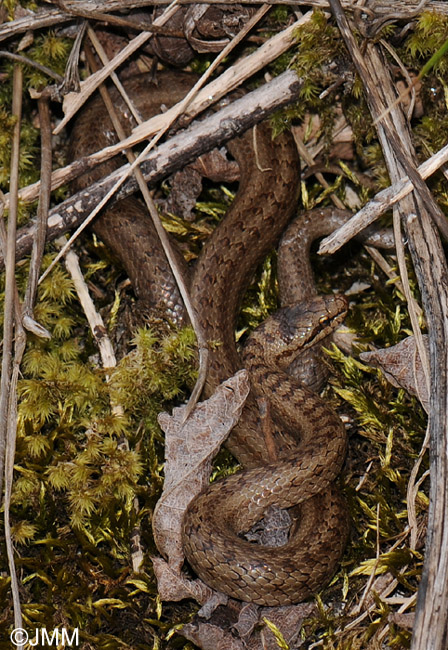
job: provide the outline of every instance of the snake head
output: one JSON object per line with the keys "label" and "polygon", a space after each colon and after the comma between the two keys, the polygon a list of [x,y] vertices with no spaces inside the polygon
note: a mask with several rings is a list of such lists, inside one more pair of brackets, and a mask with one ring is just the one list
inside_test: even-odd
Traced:
{"label": "snake head", "polygon": [[329,295],[327,296],[315,296],[308,301],[281,309],[273,315],[273,325],[277,321],[278,335],[283,345],[291,352],[309,348],[329,335],[341,324],[347,313],[348,303],[343,295]]}
{"label": "snake head", "polygon": [[305,306],[310,319],[309,330],[307,340],[304,344],[307,347],[321,340],[333,332],[343,321],[347,315],[348,307],[348,300],[342,295],[325,295],[316,297]]}
{"label": "snake head", "polygon": [[331,334],[346,316],[348,304],[346,298],[340,295],[314,296],[306,302],[282,308],[270,317],[252,333],[246,345],[244,356],[250,365],[250,359],[257,348],[256,354],[260,357],[261,349],[266,365],[280,368],[285,368],[304,351],[318,343]]}

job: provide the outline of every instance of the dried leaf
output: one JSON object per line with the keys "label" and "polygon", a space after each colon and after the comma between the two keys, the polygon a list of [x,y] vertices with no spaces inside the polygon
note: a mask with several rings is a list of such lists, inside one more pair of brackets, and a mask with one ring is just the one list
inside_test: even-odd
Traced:
{"label": "dried leaf", "polygon": [[[189,624],[183,627],[181,634],[198,645],[202,650],[231,649],[239,650],[243,648],[247,650],[276,650],[280,647],[296,647],[296,643],[303,620],[316,613],[317,609],[315,603],[304,603],[292,606],[265,608],[260,608],[250,604],[233,601],[229,601],[229,606],[220,608],[219,612],[215,612],[212,621],[204,622],[197,617]],[[233,623],[234,617],[238,615],[238,622]]]}
{"label": "dried leaf", "polygon": [[194,216],[193,211],[199,196],[202,190],[202,178],[200,174],[189,165],[174,174],[171,179],[171,191],[167,199],[162,205],[165,212],[174,214],[187,221],[194,221]]}
{"label": "dried leaf", "polygon": [[[173,574],[179,575],[184,559],[181,537],[183,515],[191,500],[208,485],[212,460],[232,428],[238,420],[249,391],[248,371],[242,370],[219,386],[211,398],[197,405],[190,417],[184,422],[186,406],[175,408],[172,416],[166,413],[159,414],[159,422],[166,435],[165,455],[166,454],[164,491],[154,511],[153,522],[154,539],[161,554],[167,558],[170,570],[164,577],[164,582],[171,585],[167,591],[172,592]],[[181,579],[180,592],[185,587]],[[158,561],[158,571],[162,570]]]}
{"label": "dried leaf", "polygon": [[[429,395],[425,377],[421,361],[416,347],[415,338],[411,335],[396,345],[385,349],[379,349],[374,351],[361,353],[360,358],[364,363],[381,369],[389,382],[395,387],[402,388],[418,398],[427,414],[429,410]],[[425,334],[423,338],[425,346],[428,350],[428,338]]]}
{"label": "dried leaf", "polygon": [[158,592],[162,601],[179,601],[185,599],[193,599],[200,603],[208,603],[213,597],[214,593],[212,589],[199,580],[189,580],[181,573],[177,569],[173,569],[164,559],[157,557],[152,558],[153,567],[158,587]]}
{"label": "dried leaf", "polygon": [[198,159],[191,164],[191,167],[198,171],[201,175],[215,182],[223,182],[230,183],[239,181],[240,177],[240,170],[238,164],[233,160],[229,160],[226,155],[224,150],[215,148],[209,152],[201,155]]}
{"label": "dried leaf", "polygon": [[226,594],[217,591],[213,591],[211,597],[208,597],[205,603],[198,612],[198,616],[204,619],[210,619],[216,609],[221,605],[227,605],[229,598]]}
{"label": "dried leaf", "polygon": [[279,628],[271,621],[266,617],[262,619],[266,625],[273,635],[276,643],[281,650],[289,650],[289,646]]}
{"label": "dried leaf", "polygon": [[198,646],[203,650],[245,650],[245,646],[242,641],[234,637],[230,630],[223,630],[220,626],[202,622],[195,624],[191,623],[184,626],[180,632],[183,636]]}
{"label": "dried leaf", "polygon": [[[260,613],[260,618],[266,625],[261,631],[262,646],[263,650],[278,650],[278,648],[291,648],[296,647],[296,644],[303,620],[309,617],[317,612],[317,608],[315,603],[301,603],[297,605],[268,608],[263,608]],[[258,646],[249,644],[250,650],[258,650]]]}
{"label": "dried leaf", "polygon": [[266,509],[263,519],[256,523],[252,527],[248,532],[244,534],[244,538],[251,542],[256,542],[264,546],[275,547],[280,547],[285,545],[288,540],[292,522],[291,516],[287,510],[282,509],[275,505],[271,505]]}
{"label": "dried leaf", "polygon": [[233,627],[234,632],[243,640],[250,638],[250,637],[259,621],[259,617],[260,607],[252,603],[243,603],[239,613],[238,622]]}

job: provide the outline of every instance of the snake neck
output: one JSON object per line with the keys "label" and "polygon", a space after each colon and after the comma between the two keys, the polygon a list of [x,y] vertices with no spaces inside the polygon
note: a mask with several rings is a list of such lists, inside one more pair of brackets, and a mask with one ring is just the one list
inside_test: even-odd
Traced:
{"label": "snake neck", "polygon": [[[314,450],[324,449],[328,444],[328,438],[337,437],[341,445],[345,445],[345,433],[338,415],[333,411],[319,395],[286,373],[293,359],[299,360],[304,351],[309,351],[323,340],[342,322],[347,312],[347,300],[342,296],[332,295],[330,296],[316,296],[307,302],[281,309],[266,320],[251,334],[245,346],[243,355],[245,367],[249,370],[253,386],[256,386],[257,394],[268,399],[271,405],[271,415],[284,431],[289,431],[295,437],[297,448],[302,450],[312,445]],[[345,447],[335,447],[335,452],[343,457]],[[278,456],[283,457],[285,451],[280,447]]]}
{"label": "snake neck", "polygon": [[[276,245],[282,232],[295,210],[299,189],[299,160],[293,140],[289,134],[284,134],[273,141],[270,128],[264,123],[230,142],[228,148],[239,165],[241,177],[238,192],[227,214],[206,243],[196,265],[191,284],[191,294],[204,336],[212,344],[205,394],[210,395],[222,381],[234,374],[241,365],[234,338],[237,315],[243,295],[257,267],[270,250]],[[260,426],[260,419],[254,398],[249,396],[239,422],[232,431],[226,445],[233,455],[246,467],[262,464],[268,459]]]}
{"label": "snake neck", "polygon": [[276,244],[296,207],[299,189],[299,162],[297,152],[290,134],[283,134],[273,141],[270,128],[264,123],[232,141],[227,146],[238,163],[241,177],[237,194],[224,219],[215,230],[205,245],[197,261],[191,284],[191,294],[203,332],[207,340],[213,343],[207,389],[208,394],[240,367],[234,336],[236,321],[242,297],[258,265]]}
{"label": "snake neck", "polygon": [[[311,247],[314,241],[330,234],[343,225],[353,216],[352,211],[331,207],[327,208],[317,208],[302,214],[290,223],[281,238],[278,248],[278,277],[280,301],[282,307],[306,301],[317,294],[310,258]],[[358,234],[356,239],[367,245],[386,250],[394,250],[393,232],[389,229],[379,229],[368,227]]]}

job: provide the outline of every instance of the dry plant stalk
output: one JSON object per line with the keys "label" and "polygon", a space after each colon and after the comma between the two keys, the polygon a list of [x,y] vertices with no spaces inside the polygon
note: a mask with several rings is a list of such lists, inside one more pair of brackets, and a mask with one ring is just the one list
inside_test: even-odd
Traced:
{"label": "dry plant stalk", "polygon": [[[6,279],[3,333],[2,368],[0,388],[0,495],[3,495],[2,487],[4,474],[4,514],[5,536],[14,612],[14,623],[16,628],[22,626],[22,617],[18,582],[15,564],[9,512],[11,497],[17,423],[17,385],[20,363],[24,352],[26,339],[21,322],[16,316],[15,253],[16,228],[18,209],[18,196],[19,166],[23,71],[17,64],[14,69],[13,84],[13,99],[12,112],[16,119],[11,150],[11,165],[10,192],[13,199],[10,207],[6,245]],[[14,335],[15,337],[15,348],[13,356]]]}
{"label": "dry plant stalk", "polygon": [[[448,491],[447,423],[448,365],[448,351],[445,344],[448,336],[448,287],[447,283],[448,271],[444,253],[435,223],[445,233],[447,225],[427,186],[418,174],[409,129],[401,109],[395,107],[386,115],[385,109],[393,105],[396,95],[386,62],[375,44],[368,42],[364,56],[360,52],[338,0],[330,0],[331,7],[353,61],[364,85],[368,105],[374,120],[384,115],[377,123],[378,134],[392,181],[397,181],[405,172],[414,184],[414,191],[396,206],[395,210],[406,235],[424,305],[429,331],[431,370],[430,410],[429,421],[431,478],[430,501],[427,542],[424,569],[419,592],[411,650],[445,650],[448,638],[448,557],[445,551],[445,538],[448,527],[448,504],[445,497]],[[420,329],[414,330],[422,362],[425,358]]]}

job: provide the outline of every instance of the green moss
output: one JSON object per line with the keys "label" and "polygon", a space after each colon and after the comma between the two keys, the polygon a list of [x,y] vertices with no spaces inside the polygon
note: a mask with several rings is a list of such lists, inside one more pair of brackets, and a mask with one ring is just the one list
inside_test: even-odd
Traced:
{"label": "green moss", "polygon": [[[441,15],[431,12],[423,12],[417,19],[415,28],[410,35],[406,43],[406,50],[413,58],[417,58],[424,62],[433,55],[444,45],[448,38],[448,20],[446,16]],[[442,57],[436,65],[434,71],[442,76],[446,75],[447,69],[447,57]]]}
{"label": "green moss", "polygon": [[322,132],[330,142],[335,117],[333,104],[326,99],[319,99],[320,93],[335,81],[338,75],[338,71],[329,69],[327,64],[328,60],[337,60],[341,62],[344,55],[341,40],[336,29],[327,20],[323,12],[315,11],[311,20],[296,30],[295,37],[297,42],[296,51],[283,54],[270,66],[274,74],[278,74],[287,68],[295,70],[303,82],[299,100],[272,118],[274,134],[279,133],[290,125],[293,121],[302,120],[308,112],[317,112],[320,116]]}
{"label": "green moss", "polygon": [[[20,149],[19,162],[19,173],[20,185],[23,186],[35,182],[38,178],[38,166],[36,165],[38,154],[38,140],[39,132],[27,119],[23,119],[21,127]],[[9,188],[10,162],[11,150],[11,142],[15,121],[10,112],[10,107],[2,104],[0,98],[0,186],[6,193]],[[19,223],[24,221],[23,215],[19,215]]]}
{"label": "green moss", "polygon": [[[53,334],[49,342],[30,337],[22,366],[23,375],[19,383],[19,419],[16,460],[11,512],[15,545],[18,551],[17,564],[21,577],[24,620],[29,628],[57,626],[62,616],[68,628],[79,626],[84,640],[89,638],[98,648],[133,647],[147,639],[151,629],[141,620],[157,607],[150,560],[146,560],[139,578],[142,588],[137,588],[129,579],[131,533],[134,527],[142,525],[146,549],[153,549],[148,520],[161,486],[163,439],[157,424],[157,414],[171,405],[174,399],[182,399],[194,382],[196,360],[193,334],[189,329],[182,331],[141,329],[135,337],[133,353],[107,374],[88,358],[90,345],[71,282],[62,267],[57,267],[40,286],[35,315]],[[0,623],[0,636],[7,635],[11,619],[7,615]],[[19,269],[18,284],[22,288],[28,272],[26,264]],[[8,580],[2,579],[0,586],[8,602]],[[118,403],[122,410],[121,416],[113,409]],[[108,633],[104,632],[105,621],[109,621]],[[4,552],[2,570],[6,570]]]}

